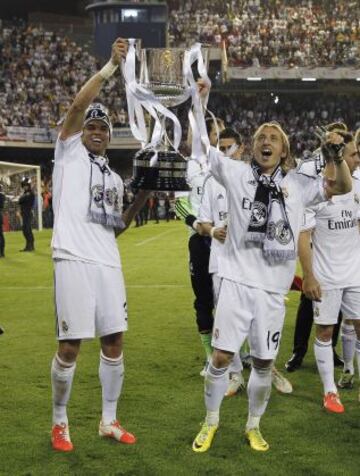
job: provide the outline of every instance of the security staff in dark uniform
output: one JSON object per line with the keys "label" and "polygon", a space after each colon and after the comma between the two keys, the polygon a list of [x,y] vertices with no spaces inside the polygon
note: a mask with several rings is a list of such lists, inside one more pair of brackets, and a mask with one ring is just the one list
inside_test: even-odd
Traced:
{"label": "security staff in dark uniform", "polygon": [[31,187],[31,183],[29,178],[24,178],[21,183],[23,190],[23,194],[19,197],[19,202],[23,224],[22,225],[22,229],[26,242],[25,248],[21,251],[27,252],[34,251],[34,237],[32,231],[32,210],[34,205],[35,199],[35,195]]}
{"label": "security staff in dark uniform", "polygon": [[5,256],[5,240],[3,230],[3,214],[5,202],[5,195],[3,192],[3,188],[1,183],[0,185],[0,258],[6,257]]}

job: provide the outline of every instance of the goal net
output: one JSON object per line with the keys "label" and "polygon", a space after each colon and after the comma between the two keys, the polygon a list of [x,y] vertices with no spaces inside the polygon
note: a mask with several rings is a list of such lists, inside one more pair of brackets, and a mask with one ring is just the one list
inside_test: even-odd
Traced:
{"label": "goal net", "polygon": [[35,195],[35,202],[33,212],[33,227],[42,231],[42,208],[41,183],[40,166],[7,162],[0,161],[0,183],[6,198],[3,215],[3,227],[4,231],[11,231],[20,230],[22,226],[20,211],[18,201],[23,191],[21,185],[21,181],[25,178],[30,179],[32,188]]}

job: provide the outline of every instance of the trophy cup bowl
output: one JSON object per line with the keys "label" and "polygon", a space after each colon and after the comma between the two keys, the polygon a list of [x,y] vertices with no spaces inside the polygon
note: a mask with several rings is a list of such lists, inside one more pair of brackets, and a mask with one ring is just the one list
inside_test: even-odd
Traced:
{"label": "trophy cup bowl", "polygon": [[[139,77],[135,78],[133,72],[132,83],[128,78],[128,84],[132,86],[132,97],[145,109],[152,115],[152,123],[151,132],[147,134],[146,141],[142,140],[143,147],[135,156],[133,162],[133,174],[132,187],[158,191],[185,191],[189,189],[186,179],[187,159],[176,150],[181,138],[181,126],[176,116],[168,109],[178,106],[186,101],[192,94],[184,73],[186,57],[189,50],[174,48],[155,48],[153,49],[142,49],[139,53],[140,64]],[[167,133],[167,121],[173,123],[174,137],[170,140]]]}

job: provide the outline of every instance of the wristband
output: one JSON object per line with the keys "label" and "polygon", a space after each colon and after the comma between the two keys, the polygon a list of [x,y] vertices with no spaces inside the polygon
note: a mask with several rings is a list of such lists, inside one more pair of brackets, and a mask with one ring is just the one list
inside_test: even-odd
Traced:
{"label": "wristband", "polygon": [[210,233],[210,235],[213,239],[214,237],[214,232],[215,234],[216,227],[215,226],[211,228]]}
{"label": "wristband", "polygon": [[198,221],[195,219],[192,224],[193,225],[191,225],[195,232],[196,231],[197,233],[197,229]]}
{"label": "wristband", "polygon": [[109,60],[103,67],[99,72],[102,78],[106,80],[110,78],[118,68],[118,65],[113,64],[111,60]]}

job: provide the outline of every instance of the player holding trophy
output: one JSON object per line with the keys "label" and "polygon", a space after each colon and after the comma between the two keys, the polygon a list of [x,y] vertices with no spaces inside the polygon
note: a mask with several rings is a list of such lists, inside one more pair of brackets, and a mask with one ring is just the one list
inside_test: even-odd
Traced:
{"label": "player holding trophy", "polygon": [[92,104],[103,85],[116,71],[127,50],[127,43],[120,38],[113,43],[111,58],[103,68],[88,80],[76,96],[66,116],[56,144],[53,177],[53,199],[55,219],[52,242],[54,266],[54,280],[58,349],[52,361],[51,376],[53,395],[53,410],[52,445],[55,450],[67,452],[74,449],[70,438],[67,411],[76,364],[82,340],[99,336],[101,344],[99,374],[102,390],[102,415],[99,427],[99,436],[112,438],[122,443],[133,444],[136,440],[135,436],[122,427],[117,418],[117,403],[120,396],[124,377],[123,334],[127,329],[127,313],[125,289],[116,236],[127,228],[135,214],[142,208],[148,196],[147,192],[139,191],[133,204],[122,214],[122,200],[124,188],[121,178],[109,168],[106,150],[111,138],[112,128],[108,113],[101,104]]}

